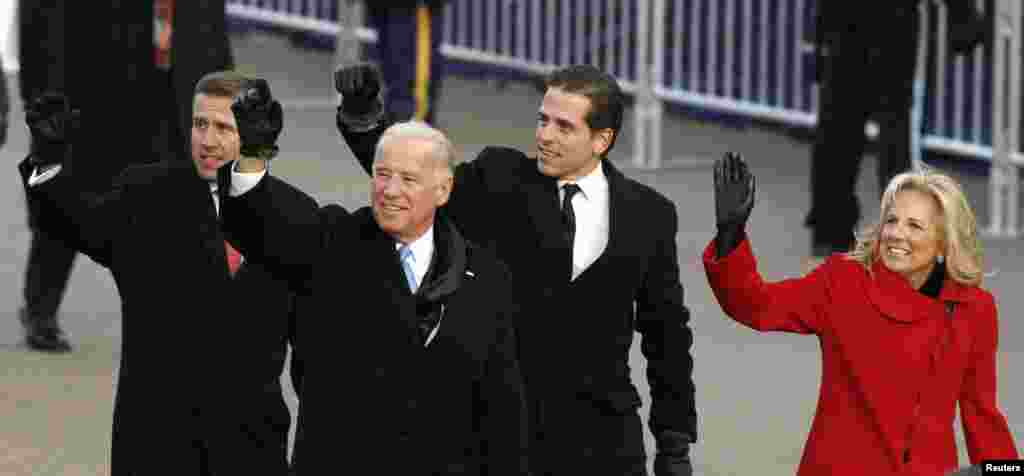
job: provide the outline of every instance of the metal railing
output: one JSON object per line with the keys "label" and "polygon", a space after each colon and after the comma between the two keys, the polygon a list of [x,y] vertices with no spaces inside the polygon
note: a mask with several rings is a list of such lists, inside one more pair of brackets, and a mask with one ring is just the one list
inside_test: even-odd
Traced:
{"label": "metal railing", "polygon": [[[817,87],[812,76],[814,46],[806,40],[814,27],[813,12],[818,0],[489,0],[450,0],[446,5],[441,54],[452,59],[540,75],[561,64],[591,63],[618,77],[625,91],[635,96],[633,164],[641,168],[659,168],[673,163],[672,157],[664,161],[661,149],[662,112],[666,102],[794,126],[812,127],[816,123]],[[975,0],[979,9],[993,11],[998,40],[966,57],[951,57],[946,50],[946,8],[936,0],[923,0],[919,64],[915,117],[923,133],[915,142],[925,149],[944,152],[970,159],[991,160],[990,190],[992,201],[989,233],[996,236],[1018,236],[1017,167],[1024,164],[1020,141],[1021,4],[1019,0]],[[356,0],[228,0],[230,16],[367,43],[375,41],[374,31],[361,26],[353,30],[339,27],[339,10],[352,9]]]}

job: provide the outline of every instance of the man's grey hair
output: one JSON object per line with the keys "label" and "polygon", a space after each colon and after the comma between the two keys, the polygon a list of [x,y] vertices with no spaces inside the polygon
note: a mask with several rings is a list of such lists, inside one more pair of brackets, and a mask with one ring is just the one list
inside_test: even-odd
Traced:
{"label": "man's grey hair", "polygon": [[457,155],[454,146],[444,133],[422,121],[413,120],[405,122],[398,122],[387,128],[382,135],[376,146],[374,158],[375,160],[381,156],[384,145],[390,141],[406,139],[418,139],[430,142],[435,145],[433,155],[442,169],[453,175],[458,162]]}

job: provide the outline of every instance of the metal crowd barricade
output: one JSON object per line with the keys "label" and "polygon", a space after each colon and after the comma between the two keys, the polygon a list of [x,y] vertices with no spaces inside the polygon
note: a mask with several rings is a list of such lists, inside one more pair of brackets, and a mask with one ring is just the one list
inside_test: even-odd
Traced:
{"label": "metal crowd barricade", "polygon": [[1018,237],[1021,231],[1018,224],[1019,202],[1019,172],[1017,168],[1019,162],[1021,115],[1021,66],[1022,14],[1024,10],[1019,0],[999,0],[996,5],[995,16],[995,41],[992,67],[994,80],[992,117],[993,145],[992,165],[989,178],[990,206],[990,219],[987,234],[999,237]]}
{"label": "metal crowd barricade", "polygon": [[[811,127],[816,123],[817,87],[813,78],[813,47],[807,40],[814,26],[813,11],[820,0],[452,0],[446,3],[442,52],[447,58],[491,67],[499,74],[506,70],[538,76],[561,64],[591,63],[618,77],[624,89],[635,98],[633,165],[653,169],[664,167],[661,150],[662,110],[669,103],[793,126]],[[927,89],[920,89],[916,115],[924,131],[916,140],[925,149],[991,162],[990,191],[992,198],[991,235],[1017,236],[1017,167],[1024,163],[1020,148],[1020,28],[1022,15],[1020,0],[975,0],[977,7],[995,11],[999,41],[966,57],[951,58],[946,50],[946,10],[941,1],[922,0],[923,25],[920,46],[931,45],[933,62],[921,62],[918,86],[927,75]],[[228,0],[229,16],[332,36],[352,42],[340,25],[345,9],[358,8],[357,0]],[[363,42],[375,41],[374,31],[360,26],[354,36]]]}
{"label": "metal crowd barricade", "polygon": [[484,2],[473,0],[452,0],[446,4],[444,34],[441,51],[448,58],[536,75],[541,75],[560,65],[583,63],[596,65],[618,78],[624,90],[638,97],[638,119],[635,123],[633,163],[642,167],[650,145],[660,155],[660,117],[655,122],[642,120],[651,116],[647,111],[660,111],[661,103],[644,85],[649,75],[649,62],[643,60],[651,51],[649,29],[652,23],[649,2],[625,0],[496,0]]}

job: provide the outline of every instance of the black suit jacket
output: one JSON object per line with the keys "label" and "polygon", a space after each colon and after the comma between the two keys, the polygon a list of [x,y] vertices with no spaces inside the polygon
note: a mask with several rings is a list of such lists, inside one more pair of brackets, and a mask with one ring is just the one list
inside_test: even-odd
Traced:
{"label": "black suit jacket", "polygon": [[[300,475],[318,474],[343,462],[373,474],[432,475],[525,475],[523,404],[514,333],[507,323],[516,309],[507,290],[507,272],[495,259],[462,239],[460,233],[443,218],[435,222],[435,256],[417,295],[411,294],[402,271],[394,241],[379,228],[368,207],[351,214],[336,204],[320,208],[312,198],[269,174],[253,189],[238,197],[224,199],[224,224],[230,239],[244,254],[284,278],[312,301],[303,311],[298,331],[304,357],[303,397],[299,426],[303,436],[296,444],[296,468]],[[445,305],[438,332],[429,346],[424,348],[416,326],[419,304],[431,288]],[[221,179],[230,180],[222,169]]]}
{"label": "black suit jacket", "polygon": [[[606,474],[618,458],[644,455],[643,442],[635,410],[642,403],[630,378],[628,359],[634,330],[641,333],[652,400],[649,427],[656,435],[670,429],[696,439],[697,427],[691,355],[692,334],[680,284],[676,246],[677,216],[674,204],[654,190],[626,177],[606,160],[603,165],[610,189],[610,233],[606,251],[586,270],[570,284],[570,253],[563,235],[556,180],[538,172],[536,161],[513,149],[489,147],[473,161],[459,165],[446,212],[469,239],[491,249],[510,266],[516,295],[523,301],[524,310],[516,324],[523,350],[520,357],[535,430],[532,445],[552,451],[547,462],[530,461],[558,473],[559,468],[578,474]],[[363,133],[345,132],[345,139],[366,171],[370,171],[375,145],[385,126]]]}
{"label": "black suit jacket", "polygon": [[122,345],[114,412],[111,469],[112,476],[286,474],[286,444],[290,419],[277,382],[283,366],[290,300],[286,284],[274,278],[250,261],[232,278],[228,271],[224,243],[208,184],[199,178],[190,160],[128,168],[109,192],[96,196],[78,190],[71,161],[52,179],[33,187],[26,187],[31,168],[27,159],[18,166],[30,201],[40,208],[39,225],[47,233],[62,240],[111,271],[122,300]]}

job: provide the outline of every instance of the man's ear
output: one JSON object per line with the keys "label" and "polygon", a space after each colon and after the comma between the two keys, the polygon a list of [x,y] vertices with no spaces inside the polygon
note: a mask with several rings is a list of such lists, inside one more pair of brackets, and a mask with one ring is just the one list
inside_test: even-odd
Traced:
{"label": "man's ear", "polygon": [[446,170],[439,173],[441,175],[438,186],[437,205],[439,207],[445,205],[448,201],[452,190],[454,186],[454,176]]}
{"label": "man's ear", "polygon": [[603,156],[611,145],[614,135],[614,131],[610,128],[607,128],[595,131],[592,140],[592,148],[594,156]]}

